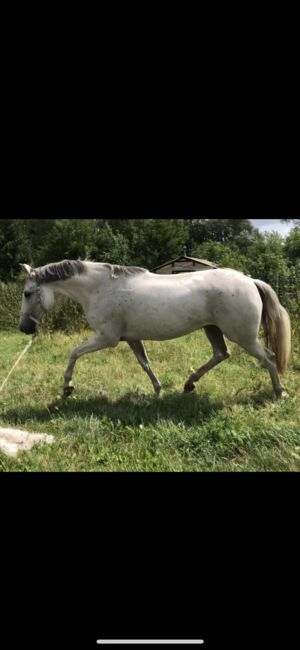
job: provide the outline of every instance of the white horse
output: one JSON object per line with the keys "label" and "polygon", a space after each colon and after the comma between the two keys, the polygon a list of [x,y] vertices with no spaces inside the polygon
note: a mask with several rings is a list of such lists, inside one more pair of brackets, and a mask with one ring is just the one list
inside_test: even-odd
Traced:
{"label": "white horse", "polygon": [[[217,269],[172,275],[158,275],[138,267],[123,267],[109,264],[66,260],[34,269],[26,264],[21,265],[26,273],[19,329],[27,334],[33,334],[42,317],[54,303],[56,296],[62,294],[79,302],[83,308],[90,326],[97,334],[72,352],[64,377],[64,395],[69,395],[73,391],[72,377],[75,364],[80,356],[103,349],[116,347],[120,341],[126,341],[151,380],[157,395],[161,389],[161,384],[151,369],[142,340],[166,340],[180,337],[203,327],[213,349],[213,358],[189,377],[184,387],[185,393],[195,389],[195,383],[212,368],[230,356],[223,335],[246,350],[249,354],[257,358],[269,371],[276,396],[280,397],[286,394],[278,375],[286,370],[290,354],[291,340],[290,318],[272,288],[261,280],[254,280],[232,269]],[[261,321],[264,327],[267,347],[263,347],[258,338]]]}

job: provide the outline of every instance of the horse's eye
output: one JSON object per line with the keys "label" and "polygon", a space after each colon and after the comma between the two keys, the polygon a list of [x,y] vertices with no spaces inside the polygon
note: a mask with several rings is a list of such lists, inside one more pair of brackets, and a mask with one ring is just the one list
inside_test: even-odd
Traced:
{"label": "horse's eye", "polygon": [[25,298],[30,298],[31,294],[29,291],[24,291],[24,294]]}

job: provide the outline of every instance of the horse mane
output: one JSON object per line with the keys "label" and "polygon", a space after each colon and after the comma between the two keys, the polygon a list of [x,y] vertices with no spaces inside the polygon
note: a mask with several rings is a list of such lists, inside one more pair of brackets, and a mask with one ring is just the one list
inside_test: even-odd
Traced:
{"label": "horse mane", "polygon": [[[34,276],[37,281],[42,282],[52,282],[69,279],[74,276],[81,274],[87,270],[87,264],[86,264],[80,260],[75,261],[73,260],[64,260],[57,263],[52,263],[34,269]],[[148,273],[147,269],[141,267],[131,266],[124,266],[107,263],[102,265],[109,269],[112,278],[117,278],[123,276],[129,276],[141,273]]]}
{"label": "horse mane", "polygon": [[108,267],[111,272],[111,277],[113,278],[117,278],[121,276],[126,276],[135,275],[141,273],[148,273],[147,269],[141,267],[131,266],[124,266],[106,263],[105,266]]}
{"label": "horse mane", "polygon": [[51,282],[61,280],[65,280],[69,279],[75,275],[81,274],[85,271],[85,267],[83,262],[79,260],[76,261],[72,260],[64,260],[57,263],[51,263],[41,267],[34,269],[34,274],[35,278],[40,282]]}

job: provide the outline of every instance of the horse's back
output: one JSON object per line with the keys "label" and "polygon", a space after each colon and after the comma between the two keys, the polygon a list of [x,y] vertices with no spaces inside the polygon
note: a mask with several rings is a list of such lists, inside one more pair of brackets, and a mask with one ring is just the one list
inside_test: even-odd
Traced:
{"label": "horse's back", "polygon": [[124,335],[131,338],[148,339],[165,339],[178,337],[190,333],[207,325],[216,325],[230,338],[231,334],[235,335],[236,330],[244,327],[247,318],[249,323],[253,322],[253,329],[257,328],[261,315],[261,301],[253,281],[239,272],[229,269],[211,269],[213,270],[174,275],[159,275],[150,273],[130,278],[120,290],[119,297],[122,297],[123,308],[122,315],[124,322]]}

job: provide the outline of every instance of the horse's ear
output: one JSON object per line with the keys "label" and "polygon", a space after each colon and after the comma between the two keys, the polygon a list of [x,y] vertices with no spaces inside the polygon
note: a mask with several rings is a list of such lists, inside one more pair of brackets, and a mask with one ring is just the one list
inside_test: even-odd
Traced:
{"label": "horse's ear", "polygon": [[21,268],[24,270],[29,277],[33,275],[34,272],[32,268],[27,264],[20,263]]}

